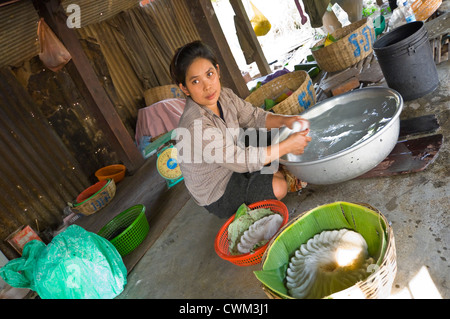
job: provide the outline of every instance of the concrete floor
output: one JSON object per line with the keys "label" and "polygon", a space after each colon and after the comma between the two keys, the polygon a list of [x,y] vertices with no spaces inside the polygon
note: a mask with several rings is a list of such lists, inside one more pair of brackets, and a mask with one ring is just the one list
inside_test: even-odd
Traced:
{"label": "concrete floor", "polygon": [[[320,186],[311,184],[299,194],[291,192],[283,201],[288,207],[291,219],[300,213],[320,205],[337,201],[365,202],[379,209],[392,225],[395,237],[398,269],[391,294],[391,298],[450,298],[450,215],[448,210],[450,206],[449,159],[450,146],[447,140],[450,135],[450,124],[449,120],[450,108],[450,61],[438,65],[440,85],[436,91],[421,98],[406,103],[400,119],[405,119],[428,114],[436,114],[441,127],[437,133],[443,134],[444,141],[437,159],[423,172],[397,176],[366,179],[357,179],[335,185]],[[219,229],[225,221],[209,214],[204,208],[197,206],[190,198],[162,234],[132,270],[128,277],[128,283],[118,299],[167,298],[207,299],[226,298],[267,298],[253,272],[260,269],[261,265],[246,267],[236,266],[218,257],[214,250],[214,239]]]}

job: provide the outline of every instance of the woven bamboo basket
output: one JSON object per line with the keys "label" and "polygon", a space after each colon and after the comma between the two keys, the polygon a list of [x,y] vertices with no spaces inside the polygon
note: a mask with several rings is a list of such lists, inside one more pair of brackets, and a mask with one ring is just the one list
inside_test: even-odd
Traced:
{"label": "woven bamboo basket", "polygon": [[[326,297],[328,299],[339,299],[343,298],[354,299],[381,299],[389,297],[397,271],[396,252],[393,230],[384,216],[379,210],[366,203],[350,203],[366,208],[376,213],[379,216],[380,222],[384,223],[387,240],[387,246],[384,255],[379,257],[380,261],[371,270],[371,274],[365,280],[357,282],[355,285]],[[268,246],[262,257],[261,264],[263,267],[275,239],[279,236],[288,228],[311,211],[308,211],[301,214],[289,222],[280,229],[275,237],[270,241]],[[284,298],[262,283],[262,288],[265,294],[271,299],[284,299]]]}
{"label": "woven bamboo basket", "polygon": [[165,86],[160,86],[149,89],[144,92],[144,96],[146,105],[149,106],[153,104],[166,99],[177,98],[184,99],[185,95],[178,86],[174,85],[163,85]]}
{"label": "woven bamboo basket", "polygon": [[415,15],[416,21],[424,21],[428,19],[441,5],[442,4],[442,0],[417,0],[411,4],[411,6],[413,10]]}
{"label": "woven bamboo basket", "polygon": [[287,98],[274,106],[272,110],[276,113],[288,115],[297,115],[315,104],[316,100],[316,96],[314,87],[312,81],[307,72],[303,71],[294,71],[278,77],[265,84],[249,95],[245,100],[256,107],[260,107],[264,105],[264,99],[274,99],[287,91],[292,91],[293,93]]}
{"label": "woven bamboo basket", "polygon": [[114,198],[116,191],[116,185],[113,179],[108,180],[104,182],[106,182],[104,186],[94,194],[86,199],[79,203],[72,204],[72,212],[86,216],[92,215],[108,205],[110,201]]}
{"label": "woven bamboo basket", "polygon": [[[325,47],[315,50],[311,50],[314,57],[321,69],[328,72],[335,72],[343,70],[354,65],[365,58],[373,52],[373,44],[376,39],[375,32],[372,20],[365,18],[335,31],[331,34],[337,41]],[[325,38],[315,44],[313,48],[323,45],[325,42]]]}

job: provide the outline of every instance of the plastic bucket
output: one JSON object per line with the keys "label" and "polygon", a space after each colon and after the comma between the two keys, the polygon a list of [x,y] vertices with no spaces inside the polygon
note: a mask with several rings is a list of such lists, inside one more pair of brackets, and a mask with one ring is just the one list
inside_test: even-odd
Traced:
{"label": "plastic bucket", "polygon": [[384,76],[389,87],[399,92],[406,101],[418,98],[435,90],[439,84],[438,76],[432,53],[431,47],[429,43],[427,31],[422,21],[418,21],[403,25],[395,29],[378,39],[374,44],[373,48]]}

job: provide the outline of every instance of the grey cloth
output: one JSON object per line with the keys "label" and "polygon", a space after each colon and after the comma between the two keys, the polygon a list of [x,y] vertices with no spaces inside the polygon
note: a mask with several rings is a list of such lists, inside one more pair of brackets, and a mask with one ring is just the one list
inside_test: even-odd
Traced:
{"label": "grey cloth", "polygon": [[305,11],[308,15],[310,19],[311,27],[316,28],[322,27],[323,23],[322,22],[322,18],[327,9],[328,6],[330,2],[330,0],[303,0]]}

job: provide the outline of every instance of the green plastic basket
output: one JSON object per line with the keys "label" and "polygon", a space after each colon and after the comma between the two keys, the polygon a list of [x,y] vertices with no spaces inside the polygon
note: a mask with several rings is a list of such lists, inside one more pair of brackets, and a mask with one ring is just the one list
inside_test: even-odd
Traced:
{"label": "green plastic basket", "polygon": [[138,246],[139,246],[146,237],[149,231],[149,225],[145,213],[145,206],[140,204],[129,208],[118,215],[114,218],[99,231],[98,235],[107,239],[114,245],[122,257],[130,253]]}

